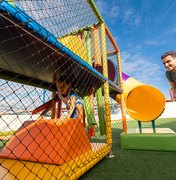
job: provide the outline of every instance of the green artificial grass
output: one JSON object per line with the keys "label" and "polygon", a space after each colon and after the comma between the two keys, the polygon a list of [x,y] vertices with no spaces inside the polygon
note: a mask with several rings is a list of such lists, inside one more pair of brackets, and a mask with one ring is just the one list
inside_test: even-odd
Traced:
{"label": "green artificial grass", "polygon": [[[106,157],[98,163],[81,177],[80,176],[80,180],[138,180],[176,180],[176,174],[175,170],[176,166],[176,152],[149,151],[139,150],[122,150],[120,147],[120,133],[122,133],[122,129],[118,128],[118,123],[112,125],[113,144],[112,148],[114,156],[116,157],[109,159]],[[168,119],[160,119],[156,120],[156,127],[161,128],[170,128],[176,132],[176,119],[172,118]],[[137,128],[138,126],[136,121],[128,121],[128,128]],[[152,127],[150,123],[142,123],[142,127]]]}

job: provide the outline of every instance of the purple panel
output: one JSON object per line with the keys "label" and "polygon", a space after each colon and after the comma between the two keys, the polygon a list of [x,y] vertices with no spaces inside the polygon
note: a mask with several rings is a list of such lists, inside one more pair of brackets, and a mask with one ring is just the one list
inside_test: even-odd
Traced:
{"label": "purple panel", "polygon": [[[116,75],[117,77],[117,72],[115,64],[110,60],[108,58],[108,76],[111,81],[115,82],[117,78]],[[94,68],[96,69],[96,70],[102,73],[102,66],[98,66]],[[94,64],[93,65],[94,67]]]}
{"label": "purple panel", "polygon": [[125,81],[130,77],[128,75],[122,72],[122,77],[123,81]]}

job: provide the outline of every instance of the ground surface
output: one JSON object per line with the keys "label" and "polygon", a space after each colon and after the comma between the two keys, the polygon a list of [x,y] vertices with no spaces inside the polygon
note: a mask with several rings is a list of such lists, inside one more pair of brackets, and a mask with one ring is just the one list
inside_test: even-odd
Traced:
{"label": "ground surface", "polygon": [[[97,179],[106,180],[167,180],[165,179],[172,180],[176,180],[176,152],[165,152],[153,151],[121,150],[120,147],[119,135],[122,131],[122,129],[118,128],[116,124],[113,124],[113,152],[115,157],[111,159],[105,158],[96,165],[90,170],[86,173],[79,179],[84,180],[99,180]],[[173,119],[164,119],[156,120],[156,127],[163,128],[170,128],[176,132],[176,119],[172,118]],[[130,128],[136,128],[138,124],[134,121],[130,121],[127,126]],[[151,127],[151,123],[142,124],[143,127]]]}

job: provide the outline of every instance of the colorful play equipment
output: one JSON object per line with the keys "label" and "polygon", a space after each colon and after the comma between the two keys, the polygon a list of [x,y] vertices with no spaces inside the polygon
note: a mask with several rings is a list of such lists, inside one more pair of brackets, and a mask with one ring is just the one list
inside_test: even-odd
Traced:
{"label": "colorful play equipment", "polygon": [[[166,151],[176,151],[176,145],[175,141],[176,137],[176,133],[172,130],[168,128],[156,128],[155,124],[155,120],[162,114],[165,108],[165,103],[166,101],[163,94],[159,90],[152,86],[144,84],[131,77],[124,73],[122,73],[124,90],[124,96],[126,108],[129,115],[138,122],[138,128],[128,129],[127,127],[124,131],[120,136],[121,142],[121,149],[141,150],[145,150]],[[146,123],[151,122],[153,128],[142,128],[142,123]],[[117,95],[117,101],[119,101],[119,95]]]}
{"label": "colorful play equipment", "polygon": [[[127,74],[123,73],[122,76],[124,84],[124,99],[125,97],[127,111],[131,117],[137,120],[144,121],[151,121],[155,119],[160,116],[164,109],[165,105],[165,98],[163,94],[159,90],[154,87],[150,85],[146,85],[146,84],[140,82],[133,78],[128,76]],[[118,96],[117,99],[118,101]]]}
{"label": "colorful play equipment", "polygon": [[[122,93],[122,89],[119,82],[118,86],[114,80],[108,77],[108,67],[107,56],[111,56],[116,64],[118,75],[115,79],[121,81],[121,69],[119,51],[111,34],[92,0],[84,1],[74,1],[70,2],[64,1],[29,1],[10,1],[2,0],[0,4],[0,72],[2,94],[1,119],[4,125],[0,129],[1,133],[5,132],[5,135],[0,136],[0,179],[77,179],[103,158],[112,154],[112,142],[110,108],[110,92],[117,95]],[[60,111],[66,108],[57,97],[56,78],[63,75],[67,76],[73,90],[83,99],[86,123],[84,124],[83,119],[73,118],[63,119],[64,113]],[[47,111],[48,107],[51,107],[51,111]],[[45,98],[42,96],[45,89]],[[97,70],[101,67],[101,71]],[[41,113],[44,117],[40,117]]]}
{"label": "colorful play equipment", "polygon": [[[122,72],[124,102],[125,107],[124,108],[130,116],[132,118],[138,122],[138,128],[129,129],[126,125],[126,119],[125,114],[123,120],[123,125],[124,132],[120,134],[121,144],[121,149],[140,150],[147,150],[168,151],[176,151],[176,146],[175,141],[176,137],[176,133],[172,130],[168,128],[157,128],[155,125],[155,121],[163,112],[165,108],[165,103],[166,101],[163,94],[159,90],[152,86],[142,83]],[[117,80],[115,79],[117,71],[117,67],[109,57],[108,62],[108,67],[111,67],[111,71],[109,73],[109,78],[117,84]],[[121,104],[121,96],[111,93],[111,98],[116,99]],[[143,123],[151,123],[151,128],[142,128]],[[171,98],[172,100],[172,95]]]}
{"label": "colorful play equipment", "polygon": [[[159,90],[152,86],[142,83],[122,72],[123,87],[124,93],[123,92],[124,98],[124,109],[122,106],[123,121],[123,128],[124,132],[120,134],[121,147],[122,149],[139,150],[146,150],[169,151],[176,151],[176,145],[175,141],[176,137],[176,133],[172,130],[168,128],[156,128],[155,124],[155,120],[162,114],[165,108],[165,103],[166,101],[164,95]],[[138,121],[138,128],[128,129],[126,123],[126,118],[125,114],[123,110],[126,110],[130,117]],[[108,61],[109,67],[115,66],[112,69],[110,77],[111,77],[113,81],[113,74],[117,73],[115,65],[109,58]],[[117,100],[120,104],[123,100],[121,99],[122,95],[116,95],[112,93],[111,96],[112,98]],[[151,121],[152,128],[143,128],[141,123],[146,123]]]}
{"label": "colorful play equipment", "polygon": [[[124,126],[124,132],[120,134],[121,144],[121,149],[140,150],[144,150],[167,151],[176,151],[176,145],[175,141],[176,137],[176,133],[172,130],[168,128],[157,128],[155,125],[155,121],[163,112],[165,108],[165,103],[166,101],[163,94],[159,90],[152,86],[144,84],[131,77],[124,73],[122,73],[123,84],[124,94],[124,99],[126,107],[127,112],[132,118],[138,122],[138,128],[129,129],[127,126]],[[151,122],[151,128],[143,128],[141,124]],[[115,99],[120,102],[119,94]]]}
{"label": "colorful play equipment", "polygon": [[[160,116],[164,109],[165,105],[165,98],[162,92],[150,85],[147,85],[127,75],[126,73],[122,72],[122,76],[124,93],[124,98],[127,112],[133,119],[138,120],[142,122],[148,122],[154,120]],[[117,68],[115,64],[112,60],[108,59],[108,66],[111,71],[109,71],[109,77],[113,82],[118,83],[116,78],[117,76]],[[120,95],[117,95],[117,96],[112,93],[111,97],[121,103]]]}
{"label": "colorful play equipment", "polygon": [[[94,3],[93,0],[53,1],[2,0],[0,3],[0,70],[1,102],[2,104],[0,109],[3,125],[0,129],[0,179],[77,179],[103,158],[107,156],[111,158],[112,152],[112,142],[110,100],[112,97],[116,101],[121,108],[118,112],[119,119],[122,119],[123,128],[124,132],[121,136],[121,143],[122,149],[155,149],[153,145],[161,135],[156,134],[154,120],[164,111],[165,101],[163,94],[154,87],[142,83],[122,72],[120,56],[120,51],[109,30]],[[56,79],[62,75],[66,76],[72,89],[77,93],[84,103],[84,108],[85,118],[62,118],[63,114],[62,109],[70,108],[63,105],[57,94]],[[150,138],[140,130],[140,134],[146,139],[141,139],[139,134],[130,134],[127,128],[126,117],[126,111],[131,117],[139,122],[140,129],[142,129],[141,122],[152,122],[154,132],[152,132],[152,144],[141,146],[142,142],[150,142]],[[171,151],[176,147],[168,143]],[[168,136],[161,136],[167,141]],[[158,146],[163,146],[163,142],[161,139],[161,144]],[[164,147],[163,150],[169,150]],[[48,111],[48,107],[52,108]]]}

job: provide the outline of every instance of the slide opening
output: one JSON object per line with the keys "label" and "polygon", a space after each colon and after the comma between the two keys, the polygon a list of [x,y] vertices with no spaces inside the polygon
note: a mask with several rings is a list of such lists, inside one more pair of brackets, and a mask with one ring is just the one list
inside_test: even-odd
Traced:
{"label": "slide opening", "polygon": [[163,94],[157,89],[151,86],[147,85],[141,85],[132,89],[128,94],[126,100],[126,105],[128,114],[133,118],[137,120],[143,121],[145,122],[153,120],[157,118],[163,112],[165,105],[165,99]]}

